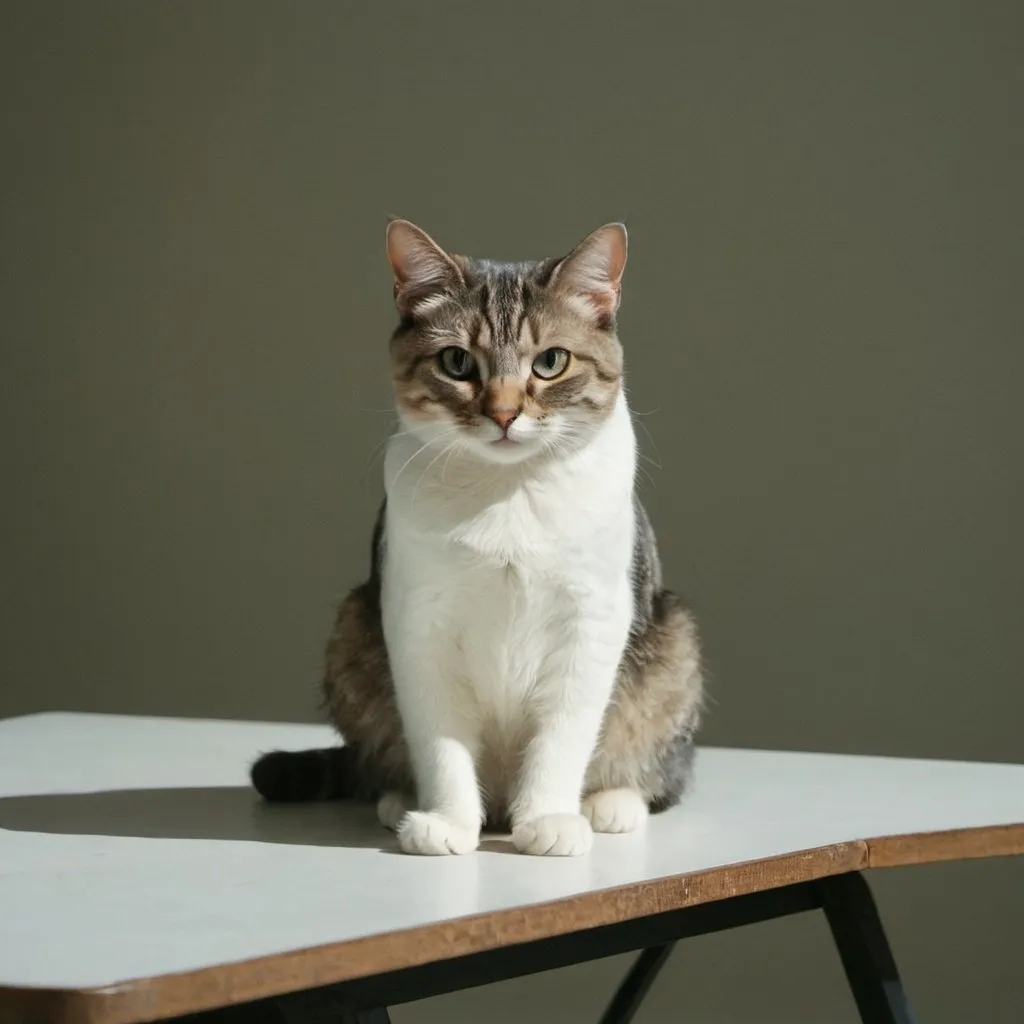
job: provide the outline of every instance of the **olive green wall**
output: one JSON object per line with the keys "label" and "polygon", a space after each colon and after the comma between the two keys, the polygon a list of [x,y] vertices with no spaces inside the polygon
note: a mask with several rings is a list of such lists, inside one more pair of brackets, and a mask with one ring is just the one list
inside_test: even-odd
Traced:
{"label": "olive green wall", "polygon": [[[1016,3],[274,3],[55,3],[21,0],[0,11],[2,246],[0,715],[50,708],[289,719],[312,718],[320,652],[336,597],[363,572],[388,418],[386,339],[393,320],[382,236],[387,213],[411,217],[455,249],[508,258],[557,254],[604,220],[625,217],[633,243],[621,320],[634,405],[651,436],[647,500],[660,534],[669,578],[690,596],[706,629],[716,702],[705,735],[711,743],[1024,761],[1024,607],[1023,200],[1024,7]],[[984,863],[907,871],[877,879],[882,909],[924,1021],[1011,1022],[1023,1004],[1024,874],[1019,863]],[[808,919],[696,941],[679,953],[638,1022],[847,1022],[855,1019],[823,924]],[[396,1011],[395,1020],[593,1020],[621,967],[588,966]]]}

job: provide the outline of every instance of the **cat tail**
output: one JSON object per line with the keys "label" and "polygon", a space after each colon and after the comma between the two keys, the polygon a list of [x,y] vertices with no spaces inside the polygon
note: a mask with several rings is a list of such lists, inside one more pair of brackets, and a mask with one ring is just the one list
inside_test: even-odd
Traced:
{"label": "cat tail", "polygon": [[250,776],[254,788],[267,802],[298,802],[343,799],[355,796],[358,788],[359,750],[354,744],[335,747],[302,751],[273,751],[260,756],[251,767]]}

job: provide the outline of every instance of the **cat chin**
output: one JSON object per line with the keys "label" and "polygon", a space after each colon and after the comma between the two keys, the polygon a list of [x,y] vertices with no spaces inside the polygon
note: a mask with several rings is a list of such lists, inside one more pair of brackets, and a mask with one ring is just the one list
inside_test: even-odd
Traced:
{"label": "cat chin", "polygon": [[543,447],[535,438],[522,441],[493,441],[475,440],[470,444],[469,449],[478,459],[497,465],[515,465],[526,461],[540,453]]}

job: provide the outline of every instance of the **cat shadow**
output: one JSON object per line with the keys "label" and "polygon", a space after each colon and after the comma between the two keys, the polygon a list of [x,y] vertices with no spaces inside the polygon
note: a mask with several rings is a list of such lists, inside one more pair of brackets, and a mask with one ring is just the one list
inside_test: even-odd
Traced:
{"label": "cat shadow", "polygon": [[0,798],[0,829],[40,833],[168,839],[218,840],[348,848],[370,848],[388,852],[398,847],[392,835],[380,826],[372,806],[343,802],[266,805],[250,787],[127,789],[81,793],[46,794]]}

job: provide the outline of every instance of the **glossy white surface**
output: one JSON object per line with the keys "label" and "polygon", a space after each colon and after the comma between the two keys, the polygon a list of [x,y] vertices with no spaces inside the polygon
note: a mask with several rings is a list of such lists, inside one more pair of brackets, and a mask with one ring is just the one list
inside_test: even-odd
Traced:
{"label": "glossy white surface", "polygon": [[247,765],[262,750],[329,744],[333,734],[319,727],[48,713],[0,722],[0,986],[82,988],[235,961],[645,880],[763,858],[844,841],[896,834],[1024,822],[1024,767],[823,755],[708,749],[699,754],[696,788],[684,806],[652,819],[645,834],[597,837],[591,856],[569,860],[522,857],[498,839],[466,858],[416,858],[396,853],[392,837],[376,825],[372,809],[336,804],[265,808],[247,786]]}

